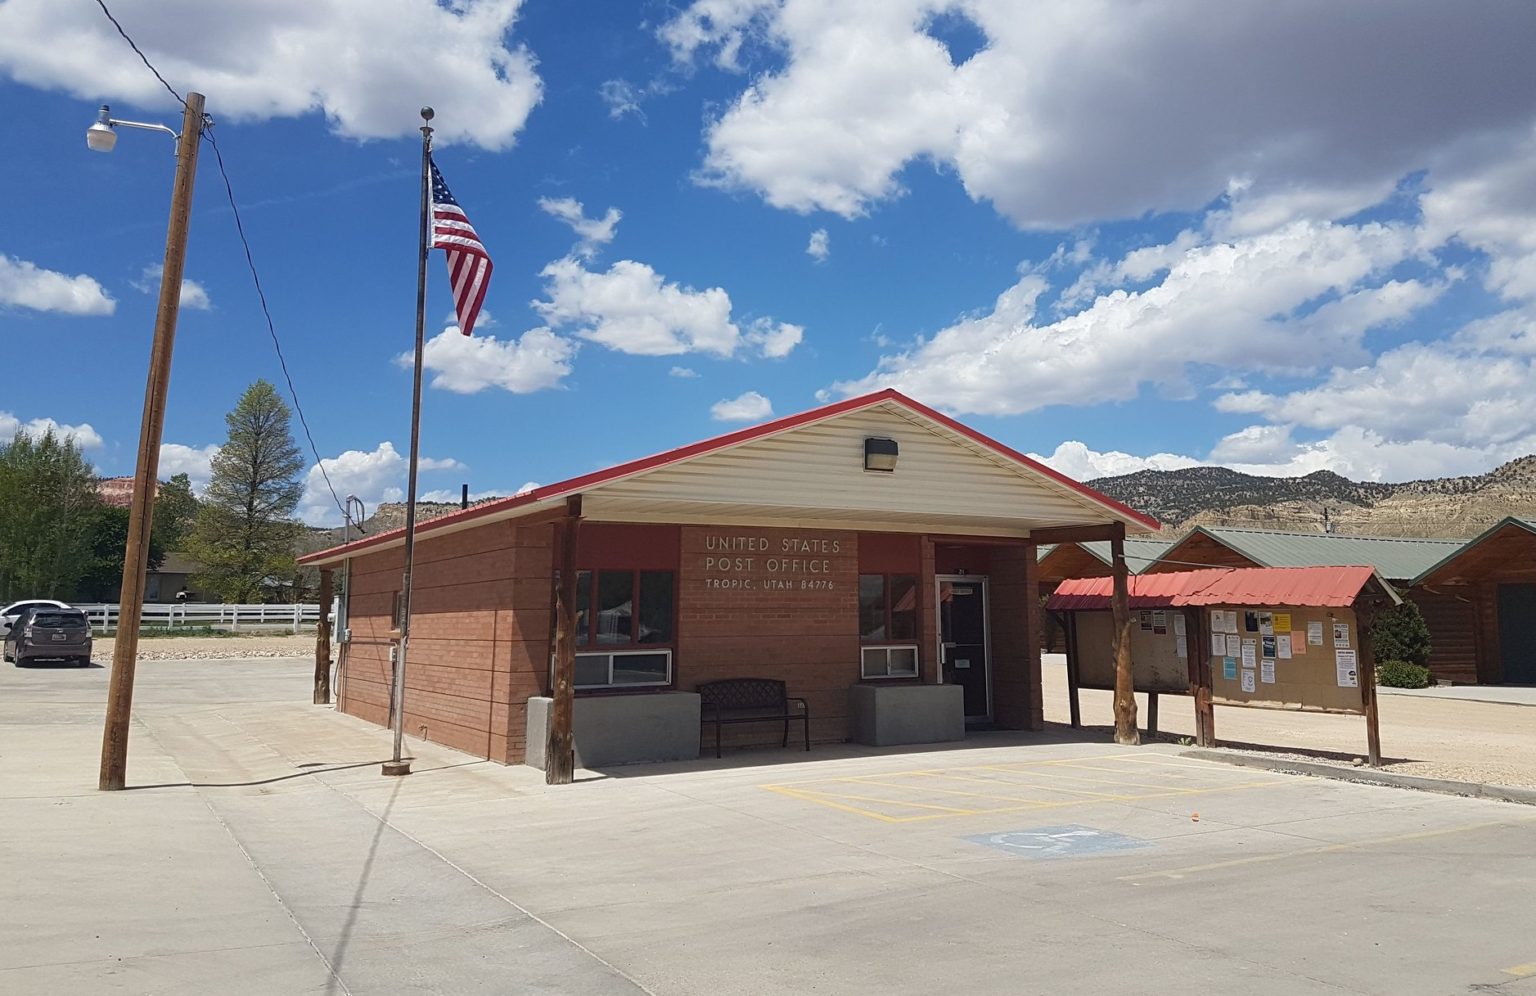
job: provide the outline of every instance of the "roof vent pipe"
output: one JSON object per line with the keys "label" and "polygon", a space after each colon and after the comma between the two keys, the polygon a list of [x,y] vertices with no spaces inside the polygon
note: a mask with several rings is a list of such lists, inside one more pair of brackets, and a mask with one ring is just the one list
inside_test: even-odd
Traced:
{"label": "roof vent pipe", "polygon": [[467,509],[469,505],[469,485],[465,482],[461,487],[461,509]]}

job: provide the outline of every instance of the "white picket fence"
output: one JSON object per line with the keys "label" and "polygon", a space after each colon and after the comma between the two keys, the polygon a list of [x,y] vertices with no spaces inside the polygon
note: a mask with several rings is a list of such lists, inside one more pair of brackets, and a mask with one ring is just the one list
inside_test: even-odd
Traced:
{"label": "white picket fence", "polygon": [[[320,606],[313,603],[275,604],[172,603],[168,604],[144,604],[141,616],[141,628],[153,627],[170,628],[193,627],[208,627],[238,631],[242,629],[290,629],[297,634],[303,626],[316,626],[320,617]],[[96,603],[75,605],[86,613],[95,632],[115,629],[120,613],[120,605]]]}

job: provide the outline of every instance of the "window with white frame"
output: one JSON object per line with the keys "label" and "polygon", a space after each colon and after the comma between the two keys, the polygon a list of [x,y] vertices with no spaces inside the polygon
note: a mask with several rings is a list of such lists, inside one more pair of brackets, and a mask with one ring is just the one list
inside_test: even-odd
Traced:
{"label": "window with white frame", "polygon": [[918,675],[917,624],[917,602],[919,591],[916,576],[900,574],[864,574],[859,577],[859,612],[861,645],[861,675],[864,679],[914,677]]}

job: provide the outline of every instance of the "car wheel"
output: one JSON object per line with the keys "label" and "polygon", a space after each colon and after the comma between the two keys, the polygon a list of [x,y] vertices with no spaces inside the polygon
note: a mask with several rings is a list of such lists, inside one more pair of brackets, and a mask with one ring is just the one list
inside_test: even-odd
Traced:
{"label": "car wheel", "polygon": [[75,658],[74,663],[77,667],[88,667],[90,664],[90,658],[82,656]]}

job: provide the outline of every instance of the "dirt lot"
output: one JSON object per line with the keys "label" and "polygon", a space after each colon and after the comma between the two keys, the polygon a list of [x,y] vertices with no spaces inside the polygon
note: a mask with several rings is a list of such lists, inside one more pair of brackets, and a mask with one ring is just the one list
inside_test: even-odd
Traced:
{"label": "dirt lot", "polygon": [[[138,648],[138,659],[143,660],[185,660],[235,658],[280,658],[313,656],[316,637],[312,634],[243,635],[224,637],[161,637],[141,638]],[[97,637],[94,643],[92,661],[106,665],[112,659],[114,643],[111,638]]]}
{"label": "dirt lot", "polygon": [[[1382,750],[1387,769],[1397,773],[1536,788],[1536,707],[1382,694],[1379,699]],[[1217,706],[1215,731],[1222,747],[1261,746],[1268,753],[1306,753],[1314,760],[1363,758],[1366,747],[1365,721],[1360,717]],[[1046,720],[1056,723],[1068,723],[1069,711],[1064,661],[1057,655],[1047,655],[1043,668]],[[1186,696],[1161,696],[1159,728],[1166,735],[1194,737],[1193,701]],[[1113,726],[1112,697],[1108,691],[1082,690],[1081,699],[1084,726]],[[1145,727],[1146,696],[1138,695],[1138,716]]]}

